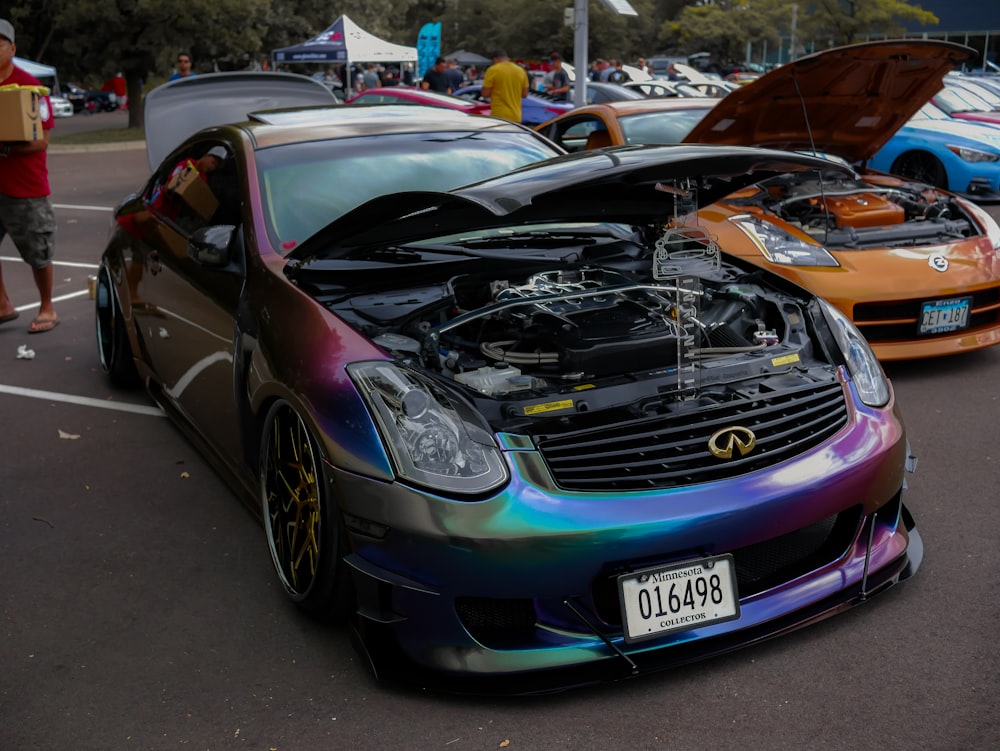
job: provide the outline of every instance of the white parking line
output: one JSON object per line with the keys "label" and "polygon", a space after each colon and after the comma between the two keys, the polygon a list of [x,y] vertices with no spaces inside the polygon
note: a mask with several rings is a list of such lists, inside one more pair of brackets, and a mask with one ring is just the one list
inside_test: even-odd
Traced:
{"label": "white parking line", "polygon": [[114,210],[112,207],[80,205],[62,204],[55,204],[54,202],[53,207],[58,209],[79,210],[95,211],[110,212]]}
{"label": "white parking line", "polygon": [[[87,269],[98,269],[100,264],[90,263],[59,261],[54,260],[51,265],[56,266]],[[88,294],[88,288],[78,291],[59,296],[53,298],[53,303],[56,303],[83,296]],[[40,307],[40,302],[34,302],[15,307],[15,311],[22,312]],[[0,262],[6,261],[10,262],[21,261],[21,257],[0,256]]]}
{"label": "white parking line", "polygon": [[166,417],[165,413],[157,407],[135,404],[116,402],[93,398],[40,390],[17,387],[0,384],[0,393],[39,399],[49,401],[53,401],[100,408],[158,417]]}

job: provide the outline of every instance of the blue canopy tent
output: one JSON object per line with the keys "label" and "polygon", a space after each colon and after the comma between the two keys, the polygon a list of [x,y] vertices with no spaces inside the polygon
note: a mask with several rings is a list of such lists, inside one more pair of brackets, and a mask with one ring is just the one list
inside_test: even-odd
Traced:
{"label": "blue canopy tent", "polygon": [[[344,64],[349,68],[352,63],[416,62],[418,58],[417,49],[388,42],[364,31],[346,15],[342,15],[327,29],[301,44],[273,50],[271,56],[273,64],[292,63]],[[344,81],[349,94],[352,82]]]}

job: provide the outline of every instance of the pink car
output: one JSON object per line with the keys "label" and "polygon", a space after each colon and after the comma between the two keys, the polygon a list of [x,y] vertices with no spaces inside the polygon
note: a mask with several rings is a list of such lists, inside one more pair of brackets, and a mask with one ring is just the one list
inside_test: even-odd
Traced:
{"label": "pink car", "polygon": [[409,104],[441,107],[458,110],[471,114],[490,115],[490,104],[486,102],[480,102],[427,90],[405,86],[394,86],[392,87],[378,87],[366,90],[347,100],[347,104]]}

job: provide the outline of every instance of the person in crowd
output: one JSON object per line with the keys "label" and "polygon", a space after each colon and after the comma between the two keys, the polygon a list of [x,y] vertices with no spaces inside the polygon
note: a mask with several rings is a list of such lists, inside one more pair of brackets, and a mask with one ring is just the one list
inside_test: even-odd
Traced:
{"label": "person in crowd", "polygon": [[453,93],[464,86],[464,76],[455,58],[451,58],[447,60],[445,71],[448,77],[452,92]]}
{"label": "person in crowd", "polygon": [[640,56],[637,60],[635,67],[642,72],[647,74],[651,76],[653,72],[646,59],[646,58]]}
{"label": "person in crowd", "polygon": [[551,77],[547,85],[546,91],[555,99],[559,101],[565,101],[569,99],[570,83],[569,77],[562,65],[562,56],[557,52],[553,52],[550,58],[551,72]]}
{"label": "person in crowd", "polygon": [[398,86],[400,82],[397,70],[391,66],[387,66],[383,72],[382,77],[382,86],[387,87]]}
{"label": "person in crowd", "polygon": [[450,78],[446,70],[446,60],[442,57],[437,57],[433,66],[425,72],[421,84],[421,88],[442,93],[451,94],[453,91]]}
{"label": "person in crowd", "polygon": [[607,74],[610,70],[609,62],[605,59],[601,58],[597,58],[592,67],[589,76],[591,81],[599,82],[606,80]]}
{"label": "person in crowd", "polygon": [[511,61],[505,50],[497,50],[493,55],[493,63],[486,71],[483,82],[482,96],[491,100],[491,115],[514,122],[522,122],[522,99],[528,94],[529,84],[527,72],[522,67]]}
{"label": "person in crowd", "polygon": [[372,89],[381,86],[381,80],[376,69],[376,64],[372,62],[369,62],[364,73],[362,78],[363,82],[363,90]]}
{"label": "person in crowd", "polygon": [[189,52],[181,52],[177,55],[176,62],[176,71],[166,80],[171,81],[191,77],[196,75],[192,68],[192,58]]}
{"label": "person in crowd", "polygon": [[610,83],[619,84],[623,84],[631,80],[631,76],[623,69],[623,64],[621,60],[612,60],[613,67],[608,75],[606,80]]}
{"label": "person in crowd", "polygon": [[[8,234],[23,260],[30,265],[40,301],[39,309],[28,330],[31,335],[50,331],[60,322],[52,302],[54,246],[56,223],[51,201],[46,158],[50,132],[55,123],[49,96],[44,96],[39,107],[42,124],[41,135],[34,141],[0,141],[0,244]],[[9,86],[42,87],[37,79],[13,64],[16,51],[14,26],[7,19],[0,19],[0,89]],[[8,296],[0,266],[0,324],[15,320],[19,315]]]}
{"label": "person in crowd", "polygon": [[342,83],[332,67],[328,67],[324,73],[322,79],[322,83],[331,89],[342,85]]}

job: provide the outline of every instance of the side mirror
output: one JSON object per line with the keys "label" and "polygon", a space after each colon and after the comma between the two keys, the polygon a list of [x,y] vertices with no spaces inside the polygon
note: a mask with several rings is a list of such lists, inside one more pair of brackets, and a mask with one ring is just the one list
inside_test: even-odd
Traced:
{"label": "side mirror", "polygon": [[222,269],[228,266],[231,260],[230,249],[237,227],[233,225],[217,225],[196,230],[190,237],[188,251],[188,256],[197,263],[208,268]]}

